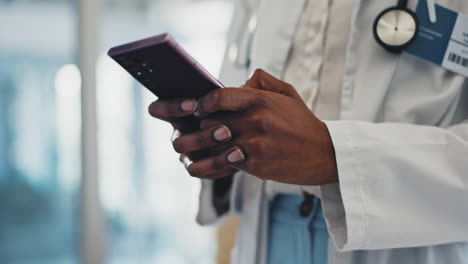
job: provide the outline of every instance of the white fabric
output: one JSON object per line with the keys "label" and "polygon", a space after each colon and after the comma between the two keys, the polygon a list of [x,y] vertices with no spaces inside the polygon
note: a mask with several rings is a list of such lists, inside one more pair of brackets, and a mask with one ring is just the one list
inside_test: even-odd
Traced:
{"label": "white fabric", "polygon": [[[292,84],[309,107],[320,119],[335,120],[339,118],[340,103],[339,98],[341,90],[348,35],[353,3],[349,1],[311,0],[306,0],[305,7],[295,34],[294,41],[291,48],[291,54],[285,70],[284,81]],[[311,193],[320,198],[320,190],[318,186],[304,186],[290,185],[273,182],[267,182],[266,187],[267,194],[270,199],[279,193],[294,194]]]}
{"label": "white fabric", "polygon": [[[346,213],[347,229],[335,232],[335,237],[348,239],[336,241],[339,248],[347,250],[360,249],[373,249],[424,246],[468,240],[468,214],[466,208],[468,197],[468,173],[467,169],[468,153],[468,122],[447,128],[397,123],[374,124],[369,122],[345,121],[332,121],[327,123],[334,141],[339,169],[341,194]],[[328,215],[330,221],[334,215],[333,212]],[[438,231],[427,232],[433,229]]]}
{"label": "white fabric", "polygon": [[[297,91],[307,105],[312,109],[318,93],[320,72],[323,62],[326,31],[330,7],[330,0],[306,0],[305,7],[297,29],[294,38],[291,49],[291,54],[285,70],[284,80],[294,86]],[[269,199],[271,199],[278,194],[296,194],[301,195],[305,191],[316,196],[320,197],[320,190],[318,186],[312,186],[305,188],[302,186],[285,184],[271,181],[266,182],[266,192]]]}
{"label": "white fabric", "polygon": [[284,77],[284,81],[291,83],[308,106],[313,110],[313,105],[317,96],[320,78],[320,71],[323,65],[325,44],[325,39],[331,6],[330,0],[306,0],[304,10],[299,24],[294,37],[294,41],[291,48],[291,55],[285,69]]}
{"label": "white fabric", "polygon": [[[375,43],[372,33],[372,25],[376,15],[396,2],[392,0],[356,0],[346,57],[341,94],[340,119],[336,121],[327,121],[337,155],[340,183],[320,187],[325,216],[331,236],[329,254],[329,264],[411,264],[468,263],[468,211],[466,207],[468,200],[468,84],[465,78],[407,54],[396,55],[388,53]],[[304,4],[304,0],[263,0],[258,12],[259,22],[251,50],[252,65],[250,69],[237,68],[229,60],[225,61],[220,79],[227,85],[237,85],[243,83],[252,69],[262,68],[278,77],[282,78],[294,35]],[[265,252],[268,235],[268,203],[265,196],[265,184],[252,176],[240,173],[236,177],[237,187],[232,196],[232,207],[241,218],[237,247],[237,263],[248,264],[266,264]],[[242,25],[248,9],[241,8],[244,1],[238,1],[231,34],[230,42],[242,35]],[[468,14],[468,0],[439,0],[438,4]],[[213,210],[211,201],[203,199],[201,203],[200,215],[207,215]],[[418,1],[409,0],[409,8],[414,10]],[[203,188],[202,193],[210,192],[210,188]],[[211,219],[202,224],[208,224],[216,219]]]}

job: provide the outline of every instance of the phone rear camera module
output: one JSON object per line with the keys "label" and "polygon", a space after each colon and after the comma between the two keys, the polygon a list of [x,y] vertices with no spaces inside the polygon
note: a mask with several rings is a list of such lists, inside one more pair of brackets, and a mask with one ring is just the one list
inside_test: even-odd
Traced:
{"label": "phone rear camera module", "polygon": [[122,57],[119,58],[118,61],[121,65],[127,66],[131,65],[130,64],[127,57],[122,56]]}

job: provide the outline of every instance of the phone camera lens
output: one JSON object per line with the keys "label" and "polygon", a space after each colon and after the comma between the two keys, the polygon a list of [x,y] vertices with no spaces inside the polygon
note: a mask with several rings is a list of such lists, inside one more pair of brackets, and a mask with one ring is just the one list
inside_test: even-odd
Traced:
{"label": "phone camera lens", "polygon": [[120,64],[126,66],[130,65],[130,64],[127,57],[122,56],[122,57],[119,58],[119,60]]}
{"label": "phone camera lens", "polygon": [[151,73],[153,72],[153,69],[148,69],[148,72]]}
{"label": "phone camera lens", "polygon": [[143,61],[139,58],[133,58],[133,61],[137,64],[141,64],[142,62]]}
{"label": "phone camera lens", "polygon": [[142,76],[142,72],[137,72],[137,76]]}

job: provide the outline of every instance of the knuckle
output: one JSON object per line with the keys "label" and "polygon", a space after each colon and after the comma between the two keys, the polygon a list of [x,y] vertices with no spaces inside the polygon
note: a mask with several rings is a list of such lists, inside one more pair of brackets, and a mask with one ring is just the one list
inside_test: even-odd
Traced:
{"label": "knuckle", "polygon": [[258,106],[260,106],[264,108],[266,108],[270,107],[272,103],[272,99],[270,95],[269,94],[265,94],[264,92],[256,90],[254,95]]}
{"label": "knuckle", "polygon": [[224,157],[221,157],[214,159],[213,163],[213,167],[215,171],[219,171],[225,168],[225,164],[226,164]]}
{"label": "knuckle", "polygon": [[200,148],[206,148],[210,146],[210,141],[211,141],[206,134],[207,133],[203,133],[196,136],[196,145]]}
{"label": "knuckle", "polygon": [[221,122],[216,120],[208,119],[202,119],[200,123],[200,129],[204,130],[210,128],[214,127],[220,124],[221,124]]}
{"label": "knuckle", "polygon": [[207,98],[203,105],[203,110],[206,112],[212,112],[214,108],[216,108],[219,104],[221,100],[222,94],[222,89],[220,90],[216,90],[211,93],[210,94]]}
{"label": "knuckle", "polygon": [[266,140],[258,140],[256,146],[256,152],[260,154],[258,155],[264,156],[265,153],[267,153],[267,145],[265,141]]}
{"label": "knuckle", "polygon": [[262,122],[264,112],[262,110],[258,109],[259,110],[254,111],[250,114],[250,118],[249,118],[252,122],[257,123]]}
{"label": "knuckle", "polygon": [[235,92],[234,88],[229,88],[227,89],[219,89],[219,92],[217,104],[219,106],[224,105],[222,104],[233,99],[234,98],[233,93]]}
{"label": "knuckle", "polygon": [[219,107],[224,99],[226,98],[227,93],[224,89],[220,89],[213,93],[213,104],[215,107]]}
{"label": "knuckle", "polygon": [[252,170],[256,170],[257,172],[258,168],[259,168],[257,159],[253,158],[252,158],[248,160],[247,163],[248,168]]}
{"label": "knuckle", "polygon": [[159,114],[163,117],[171,118],[184,116],[185,115],[181,108],[181,103],[177,101],[156,101],[159,102],[158,106],[158,110]]}
{"label": "knuckle", "polygon": [[200,122],[200,129],[204,130],[205,129],[209,127],[211,122],[209,121],[211,120],[206,119],[202,119]]}
{"label": "knuckle", "polygon": [[259,137],[255,137],[247,141],[244,147],[248,149],[248,152],[258,153],[260,155],[264,155],[262,154],[267,153],[267,146],[266,141]]}
{"label": "knuckle", "polygon": [[246,150],[248,153],[252,152],[253,148],[254,150],[256,145],[257,145],[257,140],[258,142],[257,138],[251,138],[247,140],[246,141],[241,143],[241,146],[246,149]]}
{"label": "knuckle", "polygon": [[262,128],[263,132],[267,132],[270,131],[273,123],[273,118],[274,118],[270,111],[264,110],[262,111],[264,112],[262,116],[263,117],[262,122]]}
{"label": "knuckle", "polygon": [[268,111],[264,110],[258,110],[253,113],[252,113],[250,117],[250,121],[251,121],[253,126],[260,130],[262,132],[267,132],[270,126],[269,124],[271,120],[270,119],[270,114]]}
{"label": "knuckle", "polygon": [[263,69],[257,68],[254,72],[253,76],[257,76],[260,77],[264,75],[265,73],[265,71]]}

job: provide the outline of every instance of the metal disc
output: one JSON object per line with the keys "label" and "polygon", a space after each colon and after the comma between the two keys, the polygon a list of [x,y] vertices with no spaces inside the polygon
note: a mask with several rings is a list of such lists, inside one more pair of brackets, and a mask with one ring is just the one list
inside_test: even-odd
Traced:
{"label": "metal disc", "polygon": [[417,22],[413,16],[408,12],[406,10],[392,9],[382,15],[378,21],[377,24],[376,32],[381,41],[385,44],[391,46],[401,46],[406,44],[411,41],[414,37],[417,31]]}

